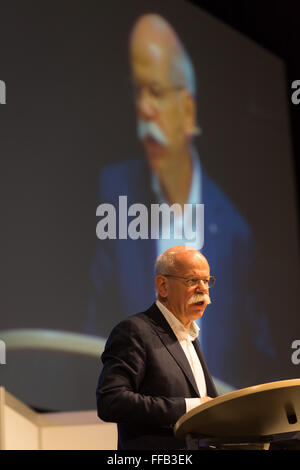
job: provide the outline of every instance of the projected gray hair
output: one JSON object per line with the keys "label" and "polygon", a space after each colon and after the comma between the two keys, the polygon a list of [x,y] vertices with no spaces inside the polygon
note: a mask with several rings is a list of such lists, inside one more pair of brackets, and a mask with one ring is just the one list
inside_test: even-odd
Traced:
{"label": "projected gray hair", "polygon": [[196,81],[194,67],[189,55],[181,44],[181,51],[177,53],[173,53],[173,57],[171,57],[170,74],[170,78],[172,82],[175,86],[183,86],[188,90],[190,94],[194,97],[196,96]]}

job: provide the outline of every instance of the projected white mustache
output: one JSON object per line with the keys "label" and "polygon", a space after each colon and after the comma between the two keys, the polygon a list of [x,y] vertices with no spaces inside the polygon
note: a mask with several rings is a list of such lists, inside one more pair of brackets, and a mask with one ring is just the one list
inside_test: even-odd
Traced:
{"label": "projected white mustache", "polygon": [[189,299],[188,304],[189,305],[203,301],[204,302],[207,304],[211,304],[210,296],[207,294],[195,294]]}
{"label": "projected white mustache", "polygon": [[137,132],[138,138],[143,141],[146,137],[150,137],[162,145],[165,146],[168,144],[168,140],[161,129],[160,128],[156,123],[152,121],[148,121],[141,119],[139,119],[137,123]]}

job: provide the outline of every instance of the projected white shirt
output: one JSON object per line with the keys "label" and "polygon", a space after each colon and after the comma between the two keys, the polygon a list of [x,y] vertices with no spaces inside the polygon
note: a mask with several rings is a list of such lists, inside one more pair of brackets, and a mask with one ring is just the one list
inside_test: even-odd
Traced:
{"label": "projected white shirt", "polygon": [[[180,233],[184,234],[183,225],[183,217],[181,214],[177,217],[175,213],[174,219],[171,219],[170,236],[167,240],[160,237],[157,241],[157,255],[159,255],[168,249],[176,245],[187,245],[198,250],[200,248],[195,240],[194,242],[186,238],[177,239],[174,235],[176,233]],[[201,166],[199,158],[196,149],[192,147],[191,157],[192,155],[192,180],[189,195],[186,204],[201,204],[202,200]],[[167,203],[165,196],[156,175],[152,174],[151,181],[151,188],[156,197],[158,203],[160,204]],[[192,215],[188,221],[187,219],[187,224],[191,226],[193,225]]]}

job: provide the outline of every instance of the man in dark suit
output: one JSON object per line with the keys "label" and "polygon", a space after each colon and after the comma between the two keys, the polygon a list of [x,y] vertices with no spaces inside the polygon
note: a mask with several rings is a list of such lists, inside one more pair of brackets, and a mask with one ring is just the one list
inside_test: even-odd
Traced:
{"label": "man in dark suit", "polygon": [[[192,139],[199,131],[197,126],[195,97],[196,89],[194,73],[191,61],[172,27],[162,18],[156,15],[143,15],[135,24],[130,41],[130,55],[135,93],[139,137],[143,145],[146,157],[109,166],[101,171],[99,185],[99,203],[110,203],[118,212],[119,196],[126,195],[128,207],[140,203],[147,207],[150,215],[152,205],[165,203],[170,206],[175,203],[182,207],[186,204],[204,203],[204,246],[192,246],[200,250],[213,264],[216,276],[223,281],[215,287],[214,303],[223,308],[212,308],[211,314],[204,319],[201,326],[201,343],[214,377],[237,387],[248,386],[266,379],[265,373],[272,360],[272,350],[268,342],[268,326],[263,304],[256,299],[258,290],[251,264],[254,258],[252,235],[247,223],[229,199],[205,172]],[[154,277],[152,272],[144,267],[153,265],[157,256],[171,246],[178,244],[192,244],[187,240],[140,238],[106,238],[98,242],[92,265],[92,283],[93,291],[89,301],[88,315],[84,331],[106,337],[112,327],[120,318],[142,310],[145,304],[152,302],[154,291]],[[259,371],[251,366],[258,361],[266,366]]]}
{"label": "man in dark suit", "polygon": [[199,329],[194,321],[203,315],[205,308],[210,301],[209,288],[213,283],[208,263],[204,256],[194,249],[183,246],[177,246],[160,255],[156,263],[156,279],[157,301],[145,312],[131,316],[117,325],[109,337],[102,357],[103,367],[99,380],[97,391],[97,407],[99,417],[104,420],[118,423],[118,449],[185,449],[185,443],[174,438],[172,426],[187,411],[217,396],[217,393],[201,351],[197,338]]}

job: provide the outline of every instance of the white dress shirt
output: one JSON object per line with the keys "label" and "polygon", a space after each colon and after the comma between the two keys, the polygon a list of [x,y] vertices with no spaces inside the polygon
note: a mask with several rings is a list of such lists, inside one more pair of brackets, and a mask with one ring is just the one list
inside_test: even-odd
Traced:
{"label": "white dress shirt", "polygon": [[[184,238],[183,224],[184,224],[184,215],[180,211],[180,215],[175,212],[174,217],[170,222],[170,237],[166,238],[163,238],[161,232],[157,241],[157,254],[159,255],[175,245],[187,245],[198,250],[203,247],[198,246],[197,242],[185,238],[180,239],[175,236],[176,233],[181,233]],[[202,181],[201,183],[202,174],[200,161],[195,147],[192,147],[191,151],[192,167],[192,179],[189,194],[186,203],[194,206],[201,203],[202,197]],[[164,193],[157,176],[153,173],[151,176],[151,188],[159,204],[167,203]],[[191,218],[187,217],[186,222],[187,226],[193,227],[193,215]]]}
{"label": "white dress shirt", "polygon": [[[178,340],[186,356],[194,376],[199,392],[201,398],[207,396],[207,391],[204,373],[198,356],[192,343],[197,338],[199,331],[199,326],[193,321],[188,331],[179,320],[158,300],[156,300],[156,304],[159,309],[169,324]],[[197,398],[185,398],[186,406],[186,412],[201,404],[201,399]]]}

